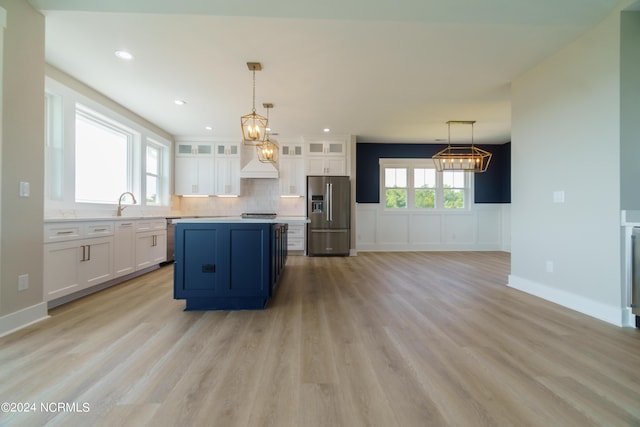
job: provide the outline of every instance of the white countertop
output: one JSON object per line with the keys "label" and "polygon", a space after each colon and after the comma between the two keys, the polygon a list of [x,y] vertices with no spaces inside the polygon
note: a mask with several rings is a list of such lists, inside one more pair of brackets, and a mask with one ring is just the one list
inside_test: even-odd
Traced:
{"label": "white countertop", "polygon": [[107,221],[116,221],[139,220],[144,220],[165,219],[168,217],[164,216],[114,216],[112,217],[76,217],[54,218],[45,218],[43,223],[53,223],[76,222],[84,222]]}
{"label": "white countertop", "polygon": [[278,216],[272,219],[268,218],[242,218],[238,216],[231,216],[227,217],[209,217],[187,218],[181,218],[172,220],[174,224],[181,223],[277,223],[300,224],[305,224],[309,222],[308,218],[300,216]]}

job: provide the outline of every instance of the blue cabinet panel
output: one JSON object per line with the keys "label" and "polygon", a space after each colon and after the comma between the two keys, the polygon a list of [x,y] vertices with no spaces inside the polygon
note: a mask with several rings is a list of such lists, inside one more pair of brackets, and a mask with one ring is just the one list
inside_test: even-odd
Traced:
{"label": "blue cabinet panel", "polygon": [[269,227],[261,224],[257,224],[251,227],[238,228],[233,226],[230,230],[230,268],[229,293],[235,296],[246,295],[258,295],[269,296],[269,267],[268,263],[269,255]]}

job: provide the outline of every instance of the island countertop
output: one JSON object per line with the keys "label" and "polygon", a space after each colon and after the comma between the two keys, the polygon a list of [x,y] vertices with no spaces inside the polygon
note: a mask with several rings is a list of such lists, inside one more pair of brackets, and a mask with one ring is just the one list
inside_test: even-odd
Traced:
{"label": "island countertop", "polygon": [[299,224],[305,224],[309,222],[308,218],[300,216],[278,216],[274,218],[243,218],[239,216],[235,216],[221,217],[217,216],[215,217],[180,218],[172,220],[174,224],[183,223],[276,223]]}

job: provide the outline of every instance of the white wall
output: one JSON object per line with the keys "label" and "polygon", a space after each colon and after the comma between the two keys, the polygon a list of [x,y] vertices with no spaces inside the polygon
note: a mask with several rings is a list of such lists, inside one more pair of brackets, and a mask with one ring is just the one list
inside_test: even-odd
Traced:
{"label": "white wall", "polygon": [[[518,78],[512,85],[512,266],[509,282],[511,286],[615,324],[621,324],[620,173],[620,11],[615,11],[602,22],[571,44]],[[565,191],[565,203],[553,203],[554,191]]]}

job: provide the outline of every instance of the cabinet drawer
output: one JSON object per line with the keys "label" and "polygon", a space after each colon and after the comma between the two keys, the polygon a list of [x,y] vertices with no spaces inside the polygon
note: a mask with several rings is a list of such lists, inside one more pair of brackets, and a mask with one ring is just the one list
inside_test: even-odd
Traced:
{"label": "cabinet drawer", "polygon": [[45,224],[44,229],[44,243],[60,242],[65,241],[73,240],[81,238],[82,226],[80,223],[55,223],[51,224]]}
{"label": "cabinet drawer", "polygon": [[297,238],[295,237],[303,238],[304,236],[304,226],[302,225],[289,225],[288,232],[288,237],[291,238]]}
{"label": "cabinet drawer", "polygon": [[304,250],[304,239],[297,238],[293,238],[289,237],[288,240],[287,244],[287,248],[290,250]]}
{"label": "cabinet drawer", "polygon": [[114,231],[114,226],[113,222],[104,222],[88,223],[84,224],[84,237],[93,237],[106,236],[113,235]]}
{"label": "cabinet drawer", "polygon": [[166,219],[152,219],[148,220],[138,220],[136,223],[136,232],[142,232],[156,230],[162,230],[166,229]]}

